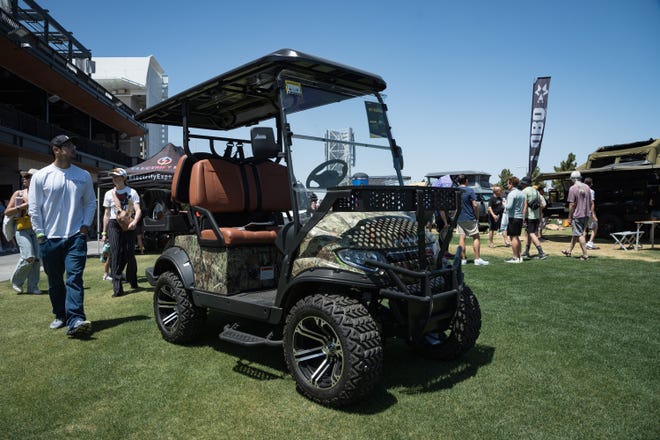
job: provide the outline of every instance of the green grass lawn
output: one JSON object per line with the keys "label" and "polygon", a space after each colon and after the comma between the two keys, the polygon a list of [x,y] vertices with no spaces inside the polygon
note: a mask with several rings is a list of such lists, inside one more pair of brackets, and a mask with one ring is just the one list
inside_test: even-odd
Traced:
{"label": "green grass lawn", "polygon": [[[0,284],[2,331],[0,335],[0,438],[15,439],[153,439],[467,439],[660,439],[660,293],[657,261],[599,257],[587,262],[553,256],[547,260],[508,266],[498,257],[485,267],[465,266],[466,279],[481,303],[484,324],[476,348],[459,361],[448,363],[425,360],[413,354],[404,342],[387,340],[383,381],[368,401],[340,410],[318,406],[296,393],[294,381],[285,371],[281,348],[246,349],[219,341],[217,335],[224,324],[222,317],[212,314],[207,325],[206,339],[192,346],[171,345],[162,339],[153,320],[151,290],[143,277],[139,282],[144,289],[121,298],[111,298],[111,283],[101,280],[102,269],[98,259],[89,259],[85,276],[87,313],[95,331],[91,340],[70,340],[63,329],[52,331],[47,328],[53,318],[47,295],[15,295],[8,281]],[[141,274],[156,256],[137,256]],[[40,287],[47,287],[44,275]]]}

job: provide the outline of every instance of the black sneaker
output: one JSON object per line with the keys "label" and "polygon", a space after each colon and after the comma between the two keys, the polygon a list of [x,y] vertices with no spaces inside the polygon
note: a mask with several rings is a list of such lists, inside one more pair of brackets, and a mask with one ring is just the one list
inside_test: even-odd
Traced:
{"label": "black sneaker", "polygon": [[74,337],[82,337],[89,336],[92,331],[91,322],[84,320],[79,320],[67,331],[67,335]]}
{"label": "black sneaker", "polygon": [[547,258],[549,256],[545,253],[541,253],[538,255],[538,259],[543,260]]}

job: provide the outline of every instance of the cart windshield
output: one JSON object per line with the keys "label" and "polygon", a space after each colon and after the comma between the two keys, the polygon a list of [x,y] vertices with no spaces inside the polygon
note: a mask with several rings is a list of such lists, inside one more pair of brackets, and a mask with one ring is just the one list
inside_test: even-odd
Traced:
{"label": "cart windshield", "polygon": [[292,133],[292,144],[290,148],[291,164],[300,218],[304,224],[321,202],[328,188],[356,185],[398,185],[399,181],[394,167],[390,145],[382,116],[382,107],[375,96],[346,97],[351,91],[322,89],[300,82],[286,81],[282,100],[286,113],[286,120]]}

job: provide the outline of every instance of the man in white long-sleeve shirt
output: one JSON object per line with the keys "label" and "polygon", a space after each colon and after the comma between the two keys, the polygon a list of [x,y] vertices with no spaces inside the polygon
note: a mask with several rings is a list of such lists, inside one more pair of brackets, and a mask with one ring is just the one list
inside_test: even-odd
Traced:
{"label": "man in white long-sleeve shirt", "polygon": [[39,244],[40,254],[49,284],[49,294],[55,319],[50,325],[51,330],[67,325],[68,329],[67,334],[74,337],[81,337],[91,334],[91,324],[86,318],[84,307],[83,273],[87,256],[87,246],[86,237],[96,209],[96,201],[90,173],[72,164],[76,154],[76,148],[73,139],[65,135],[58,135],[50,142],[55,162],[33,174],[29,192],[29,213]]}

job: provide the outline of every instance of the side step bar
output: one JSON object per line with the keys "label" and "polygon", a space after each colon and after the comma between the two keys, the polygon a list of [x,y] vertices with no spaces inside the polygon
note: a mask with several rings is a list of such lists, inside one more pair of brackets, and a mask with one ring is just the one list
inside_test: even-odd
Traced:
{"label": "side step bar", "polygon": [[282,340],[276,340],[270,339],[270,333],[266,338],[238,330],[238,324],[227,324],[219,335],[219,339],[228,342],[244,346],[256,346],[260,345],[275,346],[282,346],[283,342]]}

